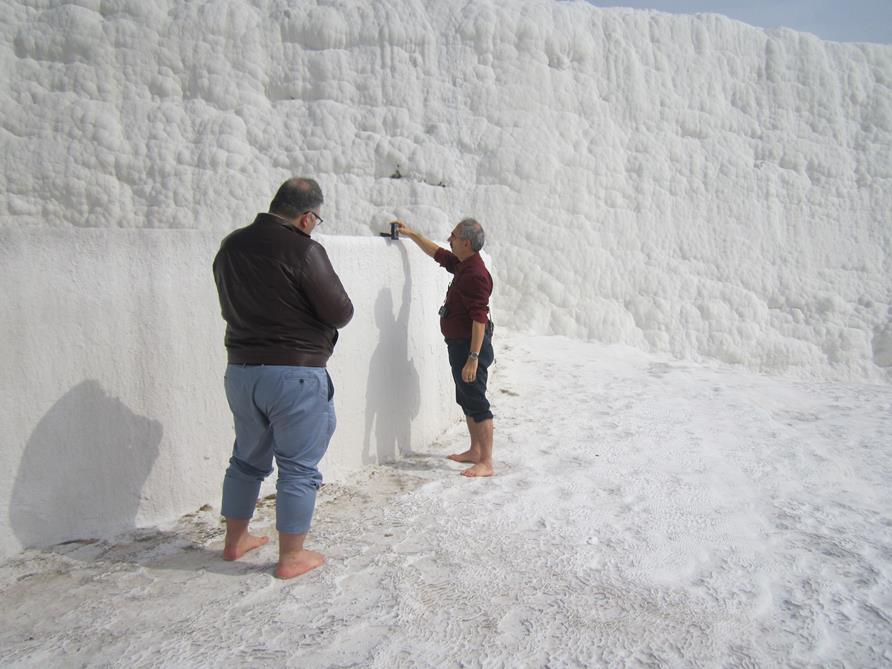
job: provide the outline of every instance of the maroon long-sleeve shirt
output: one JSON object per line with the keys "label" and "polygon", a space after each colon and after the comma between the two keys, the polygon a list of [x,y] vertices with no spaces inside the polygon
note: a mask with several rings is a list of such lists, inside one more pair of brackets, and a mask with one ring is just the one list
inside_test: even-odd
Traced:
{"label": "maroon long-sleeve shirt", "polygon": [[441,266],[454,275],[445,299],[446,316],[441,316],[440,325],[442,334],[448,338],[471,338],[472,321],[487,324],[489,317],[489,300],[493,287],[493,281],[480,255],[476,253],[463,261],[447,250],[441,248],[436,251],[434,258]]}

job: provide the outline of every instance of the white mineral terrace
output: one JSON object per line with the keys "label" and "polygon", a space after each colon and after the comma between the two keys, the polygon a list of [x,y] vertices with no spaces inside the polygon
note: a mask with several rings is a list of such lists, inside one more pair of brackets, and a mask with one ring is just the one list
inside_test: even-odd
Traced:
{"label": "white mineral terrace", "polygon": [[[346,667],[811,666],[883,667],[892,664],[892,160],[892,46],[832,43],[786,29],[762,30],[716,15],[678,16],[546,0],[248,1],[0,0],[0,316],[2,463],[0,470],[0,666]],[[209,264],[221,237],[265,209],[278,183],[295,174],[318,178],[326,196],[321,237],[357,306],[332,360],[339,420],[310,543],[330,557],[323,569],[289,583],[273,580],[274,542],[234,565],[220,561],[219,489],[233,434],[222,388],[223,330]],[[443,456],[465,446],[435,315],[449,278],[414,246],[377,237],[394,216],[438,241],[465,215],[483,222],[494,277],[496,477],[467,482]],[[269,504],[259,508],[258,531],[274,534]]]}

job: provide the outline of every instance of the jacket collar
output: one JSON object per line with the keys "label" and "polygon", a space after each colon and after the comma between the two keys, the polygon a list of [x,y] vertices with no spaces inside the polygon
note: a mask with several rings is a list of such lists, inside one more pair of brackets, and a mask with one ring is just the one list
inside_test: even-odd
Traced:
{"label": "jacket collar", "polygon": [[257,214],[255,222],[259,223],[280,225],[291,231],[310,238],[310,236],[290,223],[288,220],[278,215],[266,212],[262,212]]}

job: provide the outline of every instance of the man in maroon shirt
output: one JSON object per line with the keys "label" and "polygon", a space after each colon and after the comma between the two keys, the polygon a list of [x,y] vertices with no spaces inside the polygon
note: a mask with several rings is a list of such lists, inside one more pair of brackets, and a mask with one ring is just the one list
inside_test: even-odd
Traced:
{"label": "man in maroon shirt", "polygon": [[470,436],[470,447],[466,452],[449,455],[448,459],[473,464],[461,474],[471,477],[492,476],[493,417],[486,395],[488,368],[493,363],[492,332],[488,304],[493,286],[492,278],[478,252],[482,249],[485,237],[481,225],[474,219],[468,218],[461,221],[448,237],[451,253],[397,220],[399,232],[410,239],[454,276],[440,312],[440,327],[446,341],[456,390],[456,400],[465,414]]}

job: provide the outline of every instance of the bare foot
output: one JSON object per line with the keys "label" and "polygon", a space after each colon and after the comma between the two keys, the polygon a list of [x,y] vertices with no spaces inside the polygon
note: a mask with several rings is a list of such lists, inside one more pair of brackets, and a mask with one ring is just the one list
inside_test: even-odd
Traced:
{"label": "bare foot", "polygon": [[325,561],[325,557],[320,553],[308,550],[302,550],[295,554],[284,558],[280,557],[280,560],[275,570],[275,577],[282,579],[289,579],[308,572],[322,565]]}
{"label": "bare foot", "polygon": [[262,536],[256,536],[248,534],[244,534],[234,546],[225,546],[223,552],[223,559],[230,561],[237,560],[248,552],[268,543],[270,537]]}
{"label": "bare foot", "polygon": [[461,472],[461,475],[468,477],[489,477],[493,476],[493,469],[490,464],[478,463],[473,466]]}
{"label": "bare foot", "polygon": [[470,449],[462,453],[456,454],[451,454],[447,456],[447,459],[462,463],[478,463],[480,457],[478,452]]}

